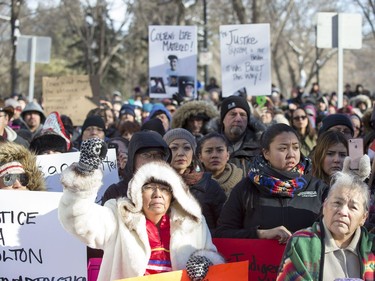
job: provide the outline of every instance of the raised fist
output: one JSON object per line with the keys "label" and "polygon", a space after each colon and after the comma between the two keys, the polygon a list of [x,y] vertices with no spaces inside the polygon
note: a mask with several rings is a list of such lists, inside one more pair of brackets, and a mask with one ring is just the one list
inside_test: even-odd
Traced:
{"label": "raised fist", "polygon": [[96,168],[97,170],[105,157],[107,153],[107,147],[106,143],[102,140],[98,138],[92,138],[86,140],[82,142],[80,154],[80,158],[78,163],[77,168],[81,173],[86,174],[91,174]]}

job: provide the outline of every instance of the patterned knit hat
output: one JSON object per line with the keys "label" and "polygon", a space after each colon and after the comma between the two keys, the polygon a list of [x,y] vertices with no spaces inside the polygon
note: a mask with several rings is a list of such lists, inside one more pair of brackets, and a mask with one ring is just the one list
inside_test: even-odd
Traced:
{"label": "patterned knit hat", "polygon": [[168,131],[166,133],[163,138],[169,146],[171,142],[172,142],[177,139],[183,139],[189,142],[189,143],[195,153],[196,145],[197,145],[196,142],[195,138],[188,130],[181,128],[176,128]]}

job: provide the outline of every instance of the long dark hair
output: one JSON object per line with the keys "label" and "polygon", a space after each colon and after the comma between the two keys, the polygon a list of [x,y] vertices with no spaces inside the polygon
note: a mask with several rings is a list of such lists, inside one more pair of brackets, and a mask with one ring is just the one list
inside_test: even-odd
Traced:
{"label": "long dark hair", "polygon": [[330,176],[324,172],[323,167],[323,163],[327,152],[329,148],[336,144],[342,143],[348,151],[348,141],[342,133],[337,131],[330,130],[323,133],[318,137],[317,144],[312,155],[312,175],[324,181],[328,184],[330,183]]}

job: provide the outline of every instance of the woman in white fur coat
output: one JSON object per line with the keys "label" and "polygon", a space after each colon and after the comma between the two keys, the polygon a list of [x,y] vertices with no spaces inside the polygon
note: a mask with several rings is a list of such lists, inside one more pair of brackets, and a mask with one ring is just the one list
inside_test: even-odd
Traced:
{"label": "woman in white fur coat", "polygon": [[188,268],[188,275],[194,280],[201,280],[206,275],[208,265],[224,263],[224,259],[217,251],[212,242],[210,234],[198,203],[190,193],[180,176],[166,163],[153,161],[144,165],[138,170],[129,184],[127,198],[110,199],[103,207],[94,203],[97,192],[102,183],[102,172],[98,168],[106,152],[105,144],[98,139],[92,139],[83,143],[79,163],[73,164],[63,172],[61,180],[64,187],[64,193],[59,205],[59,218],[65,229],[90,247],[105,250],[98,279],[108,281]]}

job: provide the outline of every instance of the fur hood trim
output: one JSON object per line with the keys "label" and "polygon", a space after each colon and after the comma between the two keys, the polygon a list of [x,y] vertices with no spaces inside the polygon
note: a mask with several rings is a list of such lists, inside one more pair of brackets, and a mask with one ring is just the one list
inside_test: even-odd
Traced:
{"label": "fur hood trim", "polygon": [[34,191],[44,191],[46,190],[44,178],[42,172],[38,168],[36,162],[36,155],[23,146],[12,142],[7,142],[0,144],[0,164],[3,164],[16,161],[21,163],[27,175],[29,180],[27,185],[27,189]]}
{"label": "fur hood trim", "polygon": [[171,128],[185,128],[187,119],[191,116],[195,116],[201,114],[205,115],[210,119],[214,118],[219,116],[219,113],[215,106],[205,101],[191,101],[184,104],[180,107],[177,110],[173,116]]}
{"label": "fur hood trim", "polygon": [[365,103],[367,105],[367,109],[373,108],[372,107],[371,99],[367,96],[365,95],[358,95],[356,96],[355,96],[349,100],[350,105],[354,106],[352,107],[357,107],[357,105],[361,102]]}
{"label": "fur hood trim", "polygon": [[[142,211],[142,186],[152,178],[156,180],[167,182],[172,187],[173,197],[172,202],[170,207],[171,211],[171,219],[178,219],[180,213],[182,213],[182,221],[186,216],[190,216],[195,221],[200,221],[202,215],[200,205],[189,191],[188,187],[178,173],[174,169],[164,162],[153,161],[140,167],[130,182],[129,181],[127,198],[120,198],[118,204],[119,210],[123,217],[125,223],[131,223],[135,225],[138,223],[134,222],[127,222],[125,221],[127,217],[132,217],[132,220],[141,220],[144,215]],[[126,212],[131,212],[133,216],[127,216]]]}

